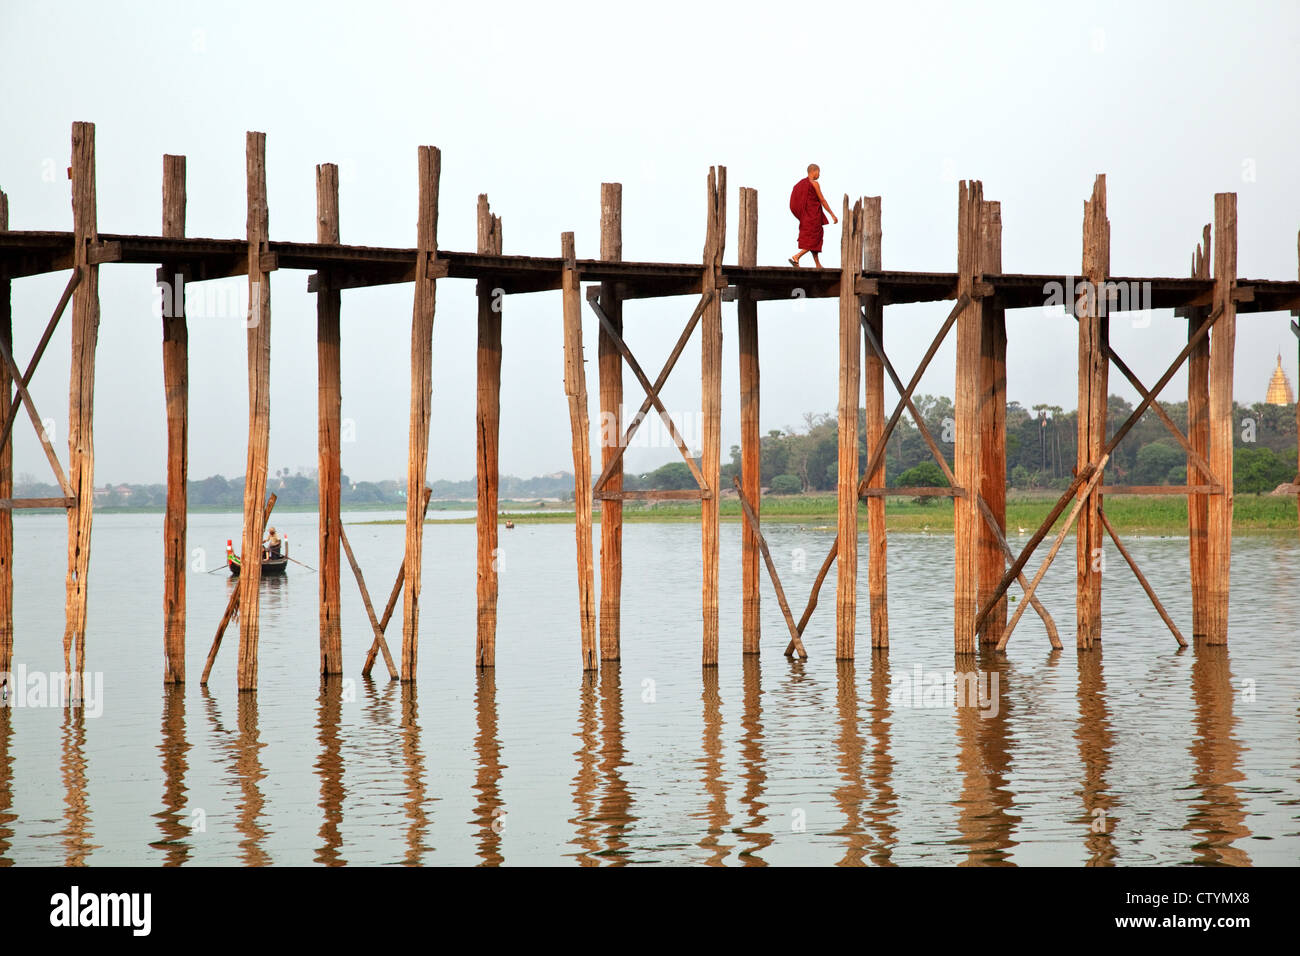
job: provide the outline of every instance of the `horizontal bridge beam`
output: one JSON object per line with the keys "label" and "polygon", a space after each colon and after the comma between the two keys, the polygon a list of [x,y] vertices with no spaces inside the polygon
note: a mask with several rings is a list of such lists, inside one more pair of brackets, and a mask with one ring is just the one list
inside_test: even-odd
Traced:
{"label": "horizontal bridge beam", "polygon": [[[291,269],[334,274],[333,289],[414,281],[415,248],[270,241],[263,269]],[[247,240],[105,234],[101,234],[89,258],[95,262],[149,263],[187,270],[189,281],[247,274]],[[506,293],[557,289],[564,262],[556,257],[513,256],[438,251],[436,276],[497,282]],[[580,282],[617,283],[623,299],[699,294],[704,274],[700,264],[577,260]],[[723,265],[718,283],[737,287],[737,295],[755,299],[830,298],[839,296],[840,269]],[[1178,277],[1113,277],[1108,280],[1111,312],[1209,306],[1213,280]],[[0,274],[12,278],[71,269],[73,240],[70,231],[10,231],[0,233]],[[858,295],[878,295],[884,304],[955,300],[957,274],[895,271],[863,272],[857,288]],[[999,306],[1010,309],[1044,307],[1058,289],[1058,298],[1072,298],[1067,286],[1079,277],[1069,273],[983,275],[973,297],[993,296]],[[1239,313],[1300,310],[1300,281],[1257,280],[1238,278],[1236,297]],[[320,279],[311,279],[308,291],[316,291]]]}

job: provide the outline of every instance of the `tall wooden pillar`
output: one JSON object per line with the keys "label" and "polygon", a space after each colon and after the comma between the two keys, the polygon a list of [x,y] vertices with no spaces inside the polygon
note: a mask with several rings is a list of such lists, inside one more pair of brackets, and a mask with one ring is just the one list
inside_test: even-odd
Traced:
{"label": "tall wooden pillar", "polygon": [[[10,673],[12,669],[13,635],[13,562],[14,546],[11,508],[0,511],[0,673]],[[11,281],[0,266],[0,341],[12,354],[12,328]],[[0,449],[0,498],[13,498],[12,437]],[[12,379],[7,363],[0,362],[0,420],[7,420],[11,410]],[[0,232],[8,231],[8,196],[0,190]]]}
{"label": "tall wooden pillar", "polygon": [[[502,329],[501,301],[489,280],[480,279],[477,283],[478,346],[477,351],[477,479],[476,487],[477,573],[477,620],[476,663],[478,667],[494,667],[498,593],[498,553],[499,442]],[[477,215],[477,250],[480,254],[501,255],[501,217],[491,215],[487,194],[479,194]]]}
{"label": "tall wooden pillar", "polygon": [[[167,469],[167,502],[164,523],[164,683],[181,683],[185,681],[187,490],[188,438],[188,339],[184,297],[185,271],[179,267],[159,269],[158,278],[169,286],[170,292],[164,292],[163,337],[162,351],[168,444]],[[162,236],[184,237],[186,208],[186,161],[184,156],[165,155],[163,161],[163,201]]]}
{"label": "tall wooden pillar", "polygon": [[954,587],[954,648],[956,654],[970,654],[976,651],[975,619],[977,614],[978,564],[978,537],[981,520],[975,495],[980,485],[980,374],[983,330],[982,305],[976,293],[980,281],[982,198],[982,184],[978,181],[959,183],[958,294],[971,296],[971,302],[957,318],[954,475],[966,494],[954,499],[955,582]]}
{"label": "tall wooden pillar", "polygon": [[[1188,498],[1189,551],[1193,626],[1193,640],[1203,638],[1207,635],[1208,602],[1209,595],[1207,526],[1210,495],[1192,493]],[[1209,392],[1210,337],[1203,337],[1191,350],[1188,357],[1188,441],[1199,454],[1209,461],[1210,431],[1208,410]],[[1211,228],[1207,223],[1203,230],[1203,238],[1193,257],[1192,276],[1208,280],[1210,276]],[[1194,337],[1196,330],[1211,314],[1211,308],[1192,308],[1187,311],[1189,339]],[[1201,472],[1189,456],[1187,466],[1187,485],[1202,485],[1210,482],[1210,476]]]}
{"label": "tall wooden pillar", "polygon": [[581,295],[573,233],[562,233],[562,255],[564,262],[562,281],[565,389],[570,415],[575,482],[575,534],[576,538],[581,652],[584,670],[598,669],[596,621],[594,602],[594,572],[592,556],[592,486],[588,407],[581,324]]}
{"label": "tall wooden pillar", "polygon": [[[341,516],[341,380],[340,329],[341,295],[327,274],[322,273],[317,293],[319,550],[319,617],[320,673],[324,675],[342,673],[341,622],[341,567],[340,544]],[[316,166],[317,242],[340,244],[339,182],[337,164],[324,164]]]}
{"label": "tall wooden pillar", "polygon": [[726,210],[726,167],[710,168],[708,180],[708,213],[703,261],[702,293],[713,292],[703,313],[701,322],[702,446],[701,470],[710,495],[702,501],[701,537],[702,549],[702,603],[703,637],[702,662],[704,666],[717,666],[719,650],[719,611],[718,588],[720,471],[722,334],[721,303],[722,280],[721,269],[725,244]]}
{"label": "tall wooden pillar", "polygon": [[[981,300],[980,411],[980,492],[1004,536],[1006,525],[1006,334],[1005,311],[992,295]],[[985,522],[980,522],[977,529],[978,565],[978,606],[982,607],[995,593],[1006,566],[1001,540]],[[999,275],[1002,271],[1000,202],[984,201],[981,213],[981,275]],[[1007,602],[1004,594],[986,617],[980,632],[981,643],[996,644],[1002,635],[1007,619]]]}
{"label": "tall wooden pillar", "polygon": [[1214,285],[1213,308],[1222,311],[1212,331],[1209,367],[1208,407],[1210,439],[1210,464],[1222,486],[1222,494],[1210,496],[1207,519],[1208,608],[1207,643],[1212,645],[1227,644],[1228,638],[1229,580],[1233,507],[1233,399],[1232,394],[1235,339],[1237,260],[1236,193],[1218,193],[1215,197],[1213,269]]}
{"label": "tall wooden pillar", "polygon": [[64,650],[65,673],[82,675],[85,669],[85,635],[87,616],[87,579],[92,521],[94,461],[93,412],[95,360],[99,319],[98,266],[89,261],[90,247],[98,239],[95,168],[95,126],[79,121],[72,126],[72,197],[74,228],[73,268],[81,270],[82,277],[74,292],[72,318],[68,434],[70,459],[69,477],[74,503],[68,510],[68,558],[66,588]]}
{"label": "tall wooden pillar", "polygon": [[[887,587],[887,562],[886,505],[884,496],[869,496],[866,503],[868,546],[867,576],[872,647],[889,647]],[[864,388],[865,446],[868,451],[874,449],[883,432],[886,419],[884,392],[884,363],[868,343],[865,348],[863,371]],[[864,198],[863,257],[864,271],[882,271],[881,197]],[[878,295],[862,296],[866,324],[879,344],[884,348],[883,303]],[[884,456],[873,474],[867,477],[867,488],[883,488],[887,485]]]}
{"label": "tall wooden pillar", "polygon": [[[759,338],[757,318],[757,302],[746,289],[742,288],[737,300],[740,391],[741,455],[741,487],[757,518],[761,515],[761,458]],[[761,622],[759,529],[742,522],[742,646],[744,654],[758,654],[760,649]],[[757,190],[741,187],[739,195],[738,236],[738,263],[743,267],[757,266]]]}
{"label": "tall wooden pillar", "polygon": [[[621,649],[622,500],[601,499],[601,545],[600,549],[601,585],[599,633],[601,659],[619,660]],[[599,389],[601,416],[601,446],[602,472],[617,455],[623,431],[621,408],[623,400],[623,360],[614,340],[602,323],[598,335]],[[621,183],[601,183],[601,260],[615,262],[622,260],[621,208]],[[601,307],[620,336],[623,328],[621,299],[616,283],[603,283],[600,292]],[[620,457],[604,486],[609,491],[621,491],[623,487],[623,465]]]}
{"label": "tall wooden pillar", "polygon": [[[1099,459],[1107,442],[1106,427],[1108,395],[1108,357],[1109,301],[1105,285],[1109,277],[1109,223],[1106,213],[1106,186],[1104,173],[1096,176],[1091,199],[1084,205],[1082,277],[1086,284],[1083,296],[1078,297],[1078,425],[1077,464],[1079,469]],[[1079,493],[1083,501],[1076,531],[1077,567],[1076,593],[1077,645],[1079,649],[1092,648],[1101,635],[1101,604],[1103,529],[1100,517],[1102,495],[1098,484],[1087,494]]]}
{"label": "tall wooden pillar", "polygon": [[861,274],[863,219],[861,199],[851,209],[845,195],[841,220],[841,275],[839,295],[839,350],[837,568],[836,613],[836,660],[852,660],[855,654],[858,550],[858,487],[860,476],[858,446],[858,413],[861,390],[861,322],[857,283]]}
{"label": "tall wooden pillar", "polygon": [[264,269],[263,255],[269,252],[269,232],[265,164],[265,133],[248,132],[246,144],[247,193],[248,210],[247,221],[249,305],[247,340],[249,431],[244,490],[244,511],[240,582],[238,686],[241,691],[256,689],[258,672],[259,598],[269,439],[270,297],[269,272]]}
{"label": "tall wooden pillar", "polygon": [[401,656],[401,680],[415,680],[418,655],[418,631],[424,525],[422,499],[427,469],[432,389],[432,334],[436,302],[438,198],[440,174],[440,152],[436,147],[421,146],[418,153],[419,201],[417,228],[417,249],[411,341],[410,429],[406,505],[406,531],[403,598],[403,630]]}

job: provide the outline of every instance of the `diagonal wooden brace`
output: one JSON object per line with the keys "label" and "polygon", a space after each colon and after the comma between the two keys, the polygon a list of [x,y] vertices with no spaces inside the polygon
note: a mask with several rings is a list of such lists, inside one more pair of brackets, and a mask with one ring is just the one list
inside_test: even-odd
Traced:
{"label": "diagonal wooden brace", "polygon": [[594,485],[594,490],[601,490],[621,459],[631,437],[640,424],[651,405],[657,410],[701,490],[708,491],[709,487],[659,397],[659,393],[714,293],[706,291],[698,304],[656,382],[652,384],[617,330],[597,301],[596,287],[591,287],[588,296],[588,304],[597,315],[604,330],[628,364],[646,392],[646,400],[630,424],[619,448]]}
{"label": "diagonal wooden brace", "polygon": [[65,497],[76,497],[54,451],[32,399],[23,381],[21,373],[17,367],[8,348],[0,340],[0,357],[7,366],[15,387],[28,413],[34,428]]}
{"label": "diagonal wooden brace", "polygon": [[1121,542],[1103,510],[1099,509],[1098,513],[1103,526],[1110,536],[1117,549],[1124,558],[1153,604],[1155,608],[1174,636],[1180,646],[1186,648],[1188,644],[1159,600],[1150,584],[1140,570],[1136,562]]}
{"label": "diagonal wooden brace", "polygon": [[[1022,615],[1034,592],[1054,559],[1088,497],[1100,481],[1111,453],[1107,450],[1096,463],[1088,465],[1085,470],[1090,471],[1091,475],[1078,497],[1066,521],[1054,541],[1042,565],[1030,583],[1026,591],[1025,600],[1019,604],[996,646],[997,651],[1004,650],[1014,629]],[[996,595],[992,602],[996,603]]]}
{"label": "diagonal wooden brace", "polygon": [[[1158,402],[1152,401],[1151,409],[1184,449],[1195,467],[1208,478],[1214,489],[1212,493],[1222,494],[1222,485],[1215,476],[1208,462],[1190,443],[1184,434],[1170,418]],[[1141,396],[1145,399],[1149,394],[1141,382],[1122,359],[1104,341],[1101,346],[1103,354],[1107,356]]]}
{"label": "diagonal wooden brace", "polygon": [[[82,269],[77,267],[73,272],[36,348],[25,374],[21,379],[23,386],[30,385],[35,370],[70,300],[75,289],[81,281]],[[9,438],[18,413],[18,402],[11,398],[10,408],[0,433],[0,448],[4,448]]]}
{"label": "diagonal wooden brace", "polygon": [[[222,618],[219,624],[208,654],[200,682],[201,686],[206,686],[220,647],[225,630],[238,610],[240,603],[241,588],[237,585],[233,590]],[[272,492],[266,501],[262,518],[263,527],[265,528],[278,497]]]}
{"label": "diagonal wooden brace", "polygon": [[[1089,465],[1079,472],[1017,558],[977,617],[976,624],[977,629],[1020,572],[1051,526],[1061,514],[1067,501],[1078,492],[1080,485],[1093,478],[1093,465]],[[1220,308],[1214,311],[1199,327],[1150,392],[1143,399],[1112,437],[1103,450],[1102,460],[1107,460],[1122,439],[1141,418],[1159,394],[1186,360],[1191,351],[1209,334],[1211,328],[1224,311]]]}
{"label": "diagonal wooden brace", "polygon": [[801,659],[807,659],[808,655],[801,640],[802,630],[794,622],[785,594],[767,544],[759,528],[759,523],[750,503],[745,495],[738,476],[733,476],[733,482],[737,490],[746,523],[756,539],[770,576],[781,609],[791,636],[790,644],[785,656],[790,656],[796,650]]}
{"label": "diagonal wooden brace", "polygon": [[[971,301],[970,295],[962,294],[934,338],[879,437],[868,464],[858,484],[857,492],[860,498],[865,491],[867,483],[878,468],[893,430],[925,371],[958,317]],[[801,621],[800,633],[816,606],[820,588],[836,556],[838,548],[838,530],[829,552],[816,579]]]}
{"label": "diagonal wooden brace", "polygon": [[[920,432],[951,487],[955,489],[957,485],[955,477],[923,418],[909,396],[906,404]],[[868,342],[878,357],[897,390],[902,394],[904,389],[901,381],[866,319],[864,311],[863,316],[863,330]],[[986,500],[977,491],[976,500],[986,523],[1000,544],[1005,557],[1010,561],[1014,561],[1015,557]],[[1062,649],[1056,626],[1051,616],[1036,598],[1030,597],[1030,602],[1043,621],[1053,648]],[[1027,589],[1028,583],[1022,574],[1017,577],[1021,587]]]}
{"label": "diagonal wooden brace", "polygon": [[[396,578],[383,614],[379,621],[375,622],[371,613],[372,627],[377,627],[376,635],[368,652],[362,671],[362,677],[370,677],[378,653],[382,650],[390,675],[390,679],[396,679],[400,676],[394,666],[384,635],[401,593],[405,577],[405,556],[397,572]],[[426,485],[423,492],[422,523],[427,514],[427,510],[432,491],[431,487]],[[353,561],[353,570],[362,589],[363,596],[368,598],[362,580],[358,566]],[[348,548],[350,561],[351,553]]]}

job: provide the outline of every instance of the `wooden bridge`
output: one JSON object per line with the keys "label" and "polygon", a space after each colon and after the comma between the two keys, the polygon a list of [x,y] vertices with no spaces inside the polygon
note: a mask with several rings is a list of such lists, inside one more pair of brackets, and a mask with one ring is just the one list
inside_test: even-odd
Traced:
{"label": "wooden bridge", "polygon": [[[247,133],[247,236],[239,240],[185,236],[185,157],[163,157],[162,226],[158,237],[100,233],[97,222],[94,125],[76,122],[72,129],[72,231],[10,231],[8,199],[0,192],[0,647],[0,671],[9,671],[13,652],[12,509],[63,507],[69,516],[64,668],[84,673],[94,463],[93,412],[99,269],[110,263],[153,263],[166,289],[223,277],[247,276],[249,424],[241,578],[208,654],[205,683],[226,624],[239,612],[238,688],[257,688],[261,540],[275,498],[266,494],[269,422],[270,271],[305,270],[318,314],[320,528],[320,671],[341,673],[340,560],[345,554],[357,579],[374,635],[364,672],[381,652],[392,678],[416,678],[429,429],[432,412],[432,333],[438,280],[476,279],[478,300],[478,667],[495,665],[498,453],[502,296],[561,289],[565,380],[574,458],[580,649],[584,669],[619,657],[623,500],[685,497],[702,501],[702,664],[719,660],[719,534],[721,378],[724,302],[736,302],[740,371],[743,534],[742,651],[760,652],[760,562],[765,562],[790,633],[786,654],[805,654],[801,638],[831,567],[836,567],[836,656],[852,660],[856,646],[859,501],[866,498],[868,616],[872,647],[888,647],[885,497],[922,492],[950,496],[955,510],[954,648],[972,654],[980,642],[1004,648],[1027,605],[1042,616],[1054,646],[1061,646],[1054,622],[1033,593],[1073,525],[1078,524],[1077,647],[1091,649],[1100,638],[1101,571],[1094,559],[1109,533],[1180,644],[1187,643],[1104,516],[1106,494],[1180,494],[1188,497],[1193,636],[1226,644],[1232,508],[1232,377],[1237,314],[1300,310],[1300,282],[1238,278],[1236,194],[1218,194],[1187,278],[1111,276],[1104,175],[1084,205],[1082,264],[1064,302],[1078,324],[1079,442],[1075,478],[1018,555],[1005,540],[1006,309],[1041,308],[1074,268],[1050,276],[1002,273],[1000,204],[984,199],[979,181],[959,184],[957,271],[928,273],[882,270],[879,196],[843,202],[841,267],[818,270],[758,266],[756,190],[740,189],[737,263],[724,263],[728,192],[724,166],[708,173],[703,255],[697,263],[624,262],[621,253],[621,186],[601,185],[601,258],[577,260],[572,233],[563,233],[556,257],[504,255],[499,219],[480,195],[476,252],[441,251],[437,241],[440,152],[427,146],[418,149],[419,211],[414,248],[345,246],[340,239],[337,166],[317,166],[317,243],[275,242],[269,235],[264,133]],[[758,303],[795,296],[839,299],[838,533],[796,622],[761,533]],[[340,310],[346,288],[412,282],[410,445],[404,560],[382,615],[377,615],[340,521]],[[168,439],[163,638],[165,682],[185,681],[188,356],[184,295],[175,293],[163,317],[162,340]],[[1151,409],[1187,452],[1186,486],[1124,487],[1102,485],[1105,464],[1122,438]],[[1188,333],[1158,381],[1147,388],[1109,345],[1109,314],[1131,308],[1179,310]],[[651,410],[662,416],[699,487],[686,491],[633,491],[622,488],[622,449]],[[27,386],[69,301],[72,306],[67,470],[45,434]],[[622,338],[625,299],[698,296],[673,351],[653,381]],[[956,338],[955,453],[951,468],[911,400],[922,375],[954,326]],[[11,280],[51,271],[71,274],[25,372],[12,355]],[[885,353],[884,306],[927,301],[954,302],[917,368],[905,384]],[[697,331],[701,340],[702,456],[694,461],[658,396],[686,345]],[[885,489],[883,450],[903,413],[911,414],[951,486],[939,489]],[[21,404],[34,425],[64,496],[52,499],[14,499],[10,438]],[[600,448],[601,471],[593,483],[582,327],[583,282],[587,303],[598,318],[599,410],[619,422],[624,441]],[[1111,365],[1140,393],[1141,401],[1115,433],[1106,435],[1108,372]],[[1156,400],[1183,363],[1188,367],[1188,431],[1184,435]],[[620,421],[625,365],[646,393],[636,416]],[[1070,511],[1031,580],[1023,571],[1065,509]],[[385,632],[402,598],[400,665],[392,659]],[[600,503],[600,596],[595,595],[592,510]],[[865,406],[867,467],[859,464],[858,407]],[[1026,594],[1008,620],[1007,589],[1017,582]],[[885,376],[902,396],[886,416]],[[1143,288],[1140,304],[1124,292]]]}

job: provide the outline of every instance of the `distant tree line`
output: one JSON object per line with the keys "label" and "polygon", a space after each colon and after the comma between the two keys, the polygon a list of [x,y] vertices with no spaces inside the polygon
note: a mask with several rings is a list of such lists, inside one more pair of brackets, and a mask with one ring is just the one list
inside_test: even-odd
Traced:
{"label": "distant tree line", "polygon": [[[1077,413],[1044,403],[1026,407],[1013,400],[1006,408],[1007,487],[1018,489],[1064,489],[1072,478],[1077,446]],[[771,494],[834,491],[838,472],[838,427],[834,415],[808,413],[801,426],[770,430],[761,440],[761,483]],[[1296,406],[1234,405],[1234,490],[1239,493],[1265,493],[1297,476]],[[1105,483],[1127,485],[1174,485],[1186,483],[1186,452],[1154,413],[1149,410],[1116,448],[1107,467]],[[919,431],[906,413],[898,421],[885,451],[886,483],[889,487],[942,486],[948,484]],[[526,479],[502,475],[499,492],[501,500],[573,499],[573,475],[565,471]],[[406,481],[354,482],[342,475],[341,499],[344,506],[404,506]],[[242,508],[243,476],[231,479],[218,475],[187,483],[190,507]],[[945,396],[920,395],[914,404],[952,467],[954,403]],[[95,491],[96,506],[165,508],[165,484],[141,485],[104,485]],[[318,487],[315,475],[283,468],[268,477],[267,487],[283,505],[317,505]],[[681,460],[642,474],[624,474],[625,490],[671,490],[697,487],[690,468]],[[438,480],[431,483],[434,500],[473,500],[477,485],[473,478],[461,481]],[[58,486],[21,474],[15,483],[19,497],[57,497]],[[1134,409],[1124,398],[1109,396],[1107,432],[1112,435]],[[722,487],[729,488],[741,467],[740,446],[731,446],[731,461],[722,467]],[[1186,434],[1187,406],[1185,402],[1162,404],[1170,419]],[[865,445],[865,413],[859,410],[859,468],[865,471],[869,450]]]}
{"label": "distant tree line", "polygon": [[[1017,489],[1065,489],[1071,480],[1076,460],[1078,414],[1045,403],[1026,407],[1010,401],[1006,412],[1007,486]],[[771,493],[782,494],[835,490],[838,471],[838,427],[834,416],[805,414],[802,426],[771,430],[761,441],[761,482]],[[1273,406],[1260,403],[1248,406],[1234,405],[1234,489],[1241,493],[1266,492],[1297,477],[1296,405]],[[1109,484],[1165,485],[1186,483],[1186,452],[1153,411],[1148,411],[1117,447],[1110,460],[1104,481]],[[905,412],[894,429],[885,452],[886,484],[891,487],[944,486],[948,484],[919,431]],[[921,395],[914,402],[951,468],[953,461],[953,402],[945,396]],[[696,487],[686,463],[673,462],[642,476],[625,478],[625,487],[663,489]],[[1108,407],[1108,434],[1112,434],[1133,411],[1133,404],[1112,394]],[[741,468],[740,446],[731,446],[731,462],[722,468],[723,487],[728,487]],[[1185,402],[1161,404],[1170,418],[1186,434],[1187,407]],[[865,471],[869,451],[865,444],[865,412],[859,411],[859,468]]]}
{"label": "distant tree line", "polygon": [[[406,480],[352,481],[345,473],[341,478],[341,502],[343,506],[382,507],[405,507]],[[220,475],[187,482],[188,505],[192,508],[243,508],[244,476],[228,479]],[[166,508],[166,484],[104,484],[96,487],[94,504],[98,507]],[[318,483],[315,474],[283,468],[267,476],[267,492],[276,494],[279,506],[317,506],[319,499]],[[500,498],[573,498],[573,475],[562,472],[528,479],[502,475]],[[431,483],[434,500],[470,500],[476,496],[476,480],[463,481],[438,480]],[[59,497],[62,493],[54,482],[39,482],[31,474],[22,474],[15,480],[15,494],[20,497]]]}

